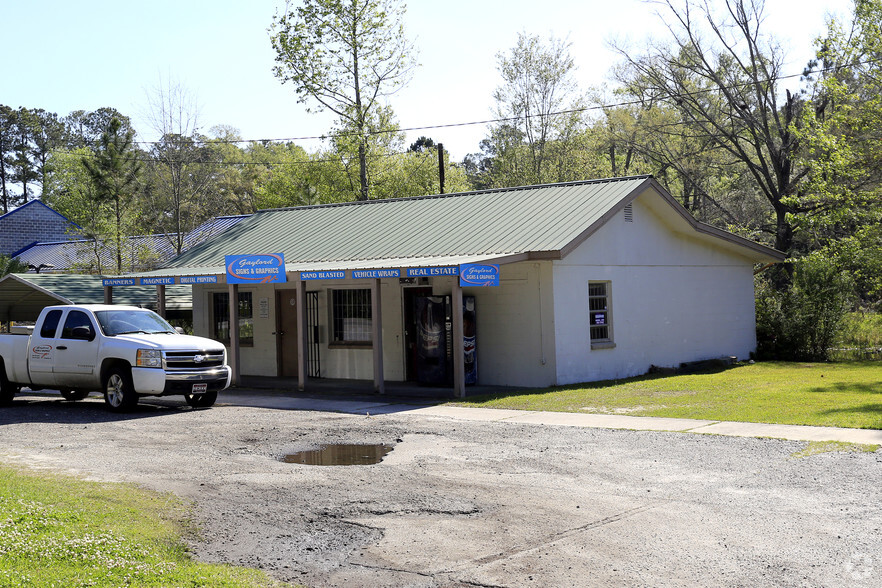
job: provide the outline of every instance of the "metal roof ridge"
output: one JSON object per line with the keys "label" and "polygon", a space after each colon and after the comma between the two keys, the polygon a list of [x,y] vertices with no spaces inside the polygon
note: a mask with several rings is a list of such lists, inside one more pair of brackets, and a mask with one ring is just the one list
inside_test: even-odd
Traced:
{"label": "metal roof ridge", "polygon": [[510,192],[557,187],[565,187],[596,184],[653,179],[651,173],[642,175],[583,180],[498,188],[443,194],[436,194],[398,198],[389,198],[373,200],[340,202],[288,207],[264,209],[256,211],[253,216],[263,213],[300,210],[318,209],[386,203],[438,199],[495,193]]}

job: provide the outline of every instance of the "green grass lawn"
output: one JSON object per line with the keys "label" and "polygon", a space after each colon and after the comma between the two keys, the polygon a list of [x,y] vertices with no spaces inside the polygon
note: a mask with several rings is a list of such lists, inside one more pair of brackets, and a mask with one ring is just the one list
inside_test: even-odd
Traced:
{"label": "green grass lawn", "polygon": [[671,376],[647,375],[624,380],[600,382],[510,393],[504,395],[471,397],[455,403],[462,406],[611,414],[844,427],[882,429],[882,362],[805,363],[763,362],[749,365],[745,364],[710,373]]}
{"label": "green grass lawn", "polygon": [[185,512],[182,503],[171,495],[151,493],[129,485],[86,482],[68,477],[42,474],[38,475],[0,465],[0,586],[33,587],[110,587],[127,586],[150,587],[235,587],[280,586],[262,573],[251,569],[197,563],[189,557],[182,538],[187,531]]}

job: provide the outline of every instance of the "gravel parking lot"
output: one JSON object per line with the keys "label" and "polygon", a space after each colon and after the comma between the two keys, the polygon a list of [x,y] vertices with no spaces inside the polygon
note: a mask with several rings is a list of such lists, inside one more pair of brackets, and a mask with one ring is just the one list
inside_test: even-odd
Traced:
{"label": "gravel parking lot", "polygon": [[[826,453],[802,458],[793,456],[806,443],[659,432],[590,429],[507,423],[480,423],[414,414],[406,410],[372,415],[259,408],[223,404],[207,410],[193,410],[177,400],[144,400],[135,413],[121,416],[108,413],[97,396],[72,404],[53,394],[23,394],[0,412],[0,461],[75,473],[93,479],[131,482],[193,500],[204,540],[191,546],[199,559],[260,567],[279,579],[311,586],[848,586],[882,585],[882,453]],[[283,463],[281,457],[325,443],[390,443],[395,448],[377,465],[328,467]]]}

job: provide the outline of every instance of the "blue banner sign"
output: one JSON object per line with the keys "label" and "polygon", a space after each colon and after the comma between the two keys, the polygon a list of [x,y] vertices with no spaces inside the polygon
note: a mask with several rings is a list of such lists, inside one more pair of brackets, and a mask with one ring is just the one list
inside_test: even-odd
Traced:
{"label": "blue banner sign", "polygon": [[114,279],[102,279],[102,286],[133,286],[137,284],[134,278],[116,278]]}
{"label": "blue banner sign", "polygon": [[459,267],[423,267],[421,268],[411,268],[407,269],[407,277],[421,277],[444,276],[455,276],[459,275]]}
{"label": "blue banner sign", "polygon": [[283,253],[272,254],[230,255],[225,256],[226,280],[228,284],[285,283],[286,277]]}
{"label": "blue banner sign", "polygon": [[214,275],[212,276],[184,276],[180,278],[180,284],[185,284],[189,285],[196,284],[216,284],[218,281],[218,277]]}
{"label": "blue banner sign", "polygon": [[332,280],[345,279],[345,271],[341,270],[337,271],[322,271],[300,272],[300,280]]}
{"label": "blue banner sign", "polygon": [[384,269],[380,270],[352,270],[352,278],[356,279],[375,278],[373,279],[386,278],[396,278],[400,277],[400,269]]}
{"label": "blue banner sign", "polygon": [[464,287],[477,286],[500,286],[499,265],[467,264],[462,264],[460,267],[460,286]]}
{"label": "blue banner sign", "polygon": [[152,277],[150,278],[140,278],[140,285],[175,285],[175,277]]}

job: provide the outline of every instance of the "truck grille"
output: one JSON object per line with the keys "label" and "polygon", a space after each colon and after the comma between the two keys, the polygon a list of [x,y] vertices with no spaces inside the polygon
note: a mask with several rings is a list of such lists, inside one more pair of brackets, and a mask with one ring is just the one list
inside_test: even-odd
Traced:
{"label": "truck grille", "polygon": [[166,367],[169,369],[186,369],[190,370],[194,369],[218,367],[223,365],[224,354],[224,350],[213,350],[203,351],[173,351],[165,352]]}

